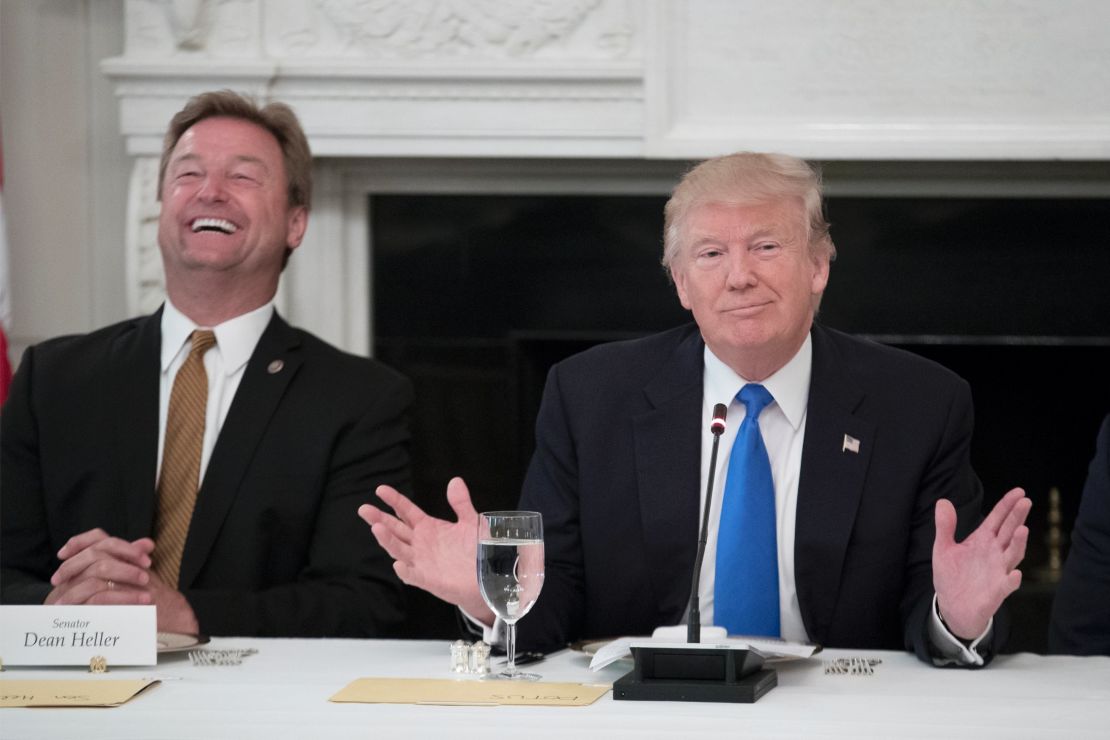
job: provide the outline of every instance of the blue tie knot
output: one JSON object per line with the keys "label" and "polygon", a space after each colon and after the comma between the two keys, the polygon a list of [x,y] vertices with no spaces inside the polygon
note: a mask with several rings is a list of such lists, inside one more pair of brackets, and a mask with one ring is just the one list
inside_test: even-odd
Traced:
{"label": "blue tie knot", "polygon": [[747,417],[756,422],[762,410],[774,400],[769,391],[762,385],[753,383],[749,383],[742,387],[736,397],[741,402],[745,405],[747,412]]}

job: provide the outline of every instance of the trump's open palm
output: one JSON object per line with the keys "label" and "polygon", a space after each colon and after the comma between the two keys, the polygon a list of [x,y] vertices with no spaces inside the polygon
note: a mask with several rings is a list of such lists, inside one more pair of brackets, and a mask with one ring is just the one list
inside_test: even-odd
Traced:
{"label": "trump's open palm", "polygon": [[461,478],[452,478],[447,487],[447,498],[458,519],[455,523],[430,516],[405,496],[389,486],[380,486],[376,492],[379,498],[393,510],[393,515],[371,504],[362,505],[358,511],[360,517],[370,525],[373,535],[382,547],[395,561],[394,570],[404,583],[420,588],[447,602],[457,605],[473,617],[489,624],[493,624],[494,616],[482,598],[478,587],[476,565],[478,515],[472,504],[468,490]]}
{"label": "trump's open palm", "polygon": [[974,639],[981,635],[1006,597],[1021,585],[1021,573],[1017,568],[1025,553],[1029,530],[1024,524],[1032,504],[1021,488],[1014,488],[1003,497],[977,529],[961,542],[955,542],[957,515],[952,503],[944,499],[938,500],[935,511],[936,533],[932,556],[934,585],[942,618],[953,634],[963,639]]}

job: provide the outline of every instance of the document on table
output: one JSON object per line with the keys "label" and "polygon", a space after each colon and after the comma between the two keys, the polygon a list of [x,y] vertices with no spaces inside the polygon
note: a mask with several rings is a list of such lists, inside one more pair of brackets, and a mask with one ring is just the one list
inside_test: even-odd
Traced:
{"label": "document on table", "polygon": [[334,702],[456,705],[514,705],[581,706],[591,704],[610,690],[610,685],[563,683],[424,679],[377,678],[361,678],[355,680],[328,700]]}
{"label": "document on table", "polygon": [[114,707],[123,704],[159,680],[154,678],[125,680],[88,678],[83,680],[36,680],[0,679],[0,707]]}

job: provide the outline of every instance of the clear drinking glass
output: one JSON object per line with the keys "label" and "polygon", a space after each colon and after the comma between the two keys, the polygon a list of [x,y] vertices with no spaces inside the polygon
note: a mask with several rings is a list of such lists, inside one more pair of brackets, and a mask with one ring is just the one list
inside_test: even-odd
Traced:
{"label": "clear drinking glass", "polygon": [[506,641],[507,665],[504,671],[490,677],[514,680],[538,680],[539,674],[517,672],[515,664],[516,622],[530,611],[542,588],[544,576],[544,552],[542,516],[536,512],[514,511],[495,511],[480,514],[478,525],[477,575],[482,596],[487,604],[506,624]]}

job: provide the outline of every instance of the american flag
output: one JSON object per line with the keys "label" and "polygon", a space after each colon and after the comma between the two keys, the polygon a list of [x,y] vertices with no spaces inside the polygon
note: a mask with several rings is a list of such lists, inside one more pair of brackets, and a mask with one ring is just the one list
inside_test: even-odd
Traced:
{"label": "american flag", "polygon": [[845,433],[843,441],[842,452],[846,451],[858,454],[860,450],[860,440],[857,439]]}

